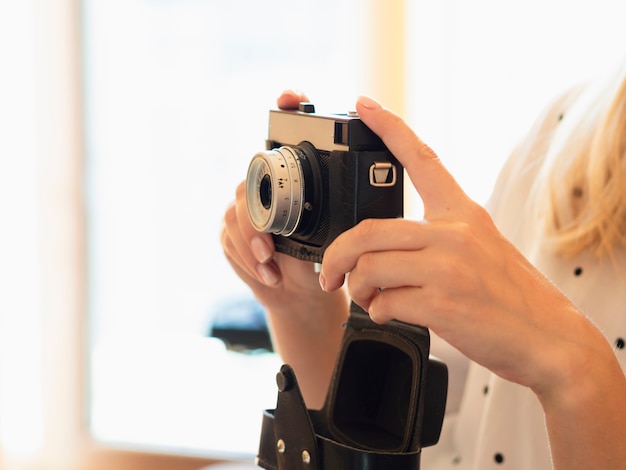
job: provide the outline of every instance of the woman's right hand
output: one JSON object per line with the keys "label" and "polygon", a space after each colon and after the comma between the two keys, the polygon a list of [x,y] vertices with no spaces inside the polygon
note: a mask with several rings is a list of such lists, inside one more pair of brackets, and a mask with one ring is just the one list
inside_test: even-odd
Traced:
{"label": "woman's right hand", "polygon": [[346,320],[348,312],[347,294],[345,289],[328,294],[322,290],[313,263],[303,261],[275,251],[271,234],[257,232],[251,224],[247,212],[244,182],[238,186],[236,200],[226,211],[221,237],[224,252],[233,269],[251,289],[255,297],[266,309],[268,322],[274,347],[285,363],[289,363],[296,372],[305,401],[310,408],[320,408],[323,404],[343,333],[342,325]]}
{"label": "woman's right hand", "polygon": [[272,234],[257,232],[250,222],[247,211],[245,181],[237,186],[235,202],[226,210],[221,237],[221,241],[224,252],[232,267],[238,275],[252,290],[256,298],[268,308],[278,307],[282,304],[293,302],[301,304],[311,297],[317,296],[322,297],[327,296],[321,289],[313,263],[302,261],[275,251]]}
{"label": "woman's right hand", "polygon": [[[248,215],[244,182],[237,187],[235,202],[226,210],[221,236],[221,241],[224,252],[233,269],[250,288],[258,301],[265,307],[275,350],[280,354],[284,362],[289,363],[296,372],[301,390],[309,408],[322,407],[343,333],[342,325],[348,317],[348,297],[345,288],[328,294],[322,290],[319,283],[319,276],[311,262],[305,262],[276,251],[271,233],[258,233],[252,225]],[[283,109],[295,109],[301,101],[308,101],[305,95],[289,91],[282,94],[278,101],[278,106]]]}
{"label": "woman's right hand", "polygon": [[[289,308],[291,303],[302,306],[307,302],[324,302],[330,296],[321,290],[317,274],[312,263],[304,262],[275,251],[272,234],[256,232],[250,221],[247,210],[245,181],[237,187],[235,201],[226,211],[221,237],[221,241],[226,257],[240,278],[249,285],[257,299],[269,309],[285,307]],[[308,100],[305,94],[294,91],[286,91],[276,100],[280,109],[297,109],[299,103]]]}
{"label": "woman's right hand", "polygon": [[345,289],[329,293],[322,291],[313,263],[303,261],[275,251],[272,234],[256,232],[250,221],[247,212],[244,182],[238,186],[236,200],[226,211],[221,237],[224,252],[233,269],[251,289],[255,297],[265,307],[274,348],[284,362],[290,364],[296,372],[301,390],[308,407],[319,408],[323,405],[343,333],[342,324],[346,321],[348,313],[348,297]]}

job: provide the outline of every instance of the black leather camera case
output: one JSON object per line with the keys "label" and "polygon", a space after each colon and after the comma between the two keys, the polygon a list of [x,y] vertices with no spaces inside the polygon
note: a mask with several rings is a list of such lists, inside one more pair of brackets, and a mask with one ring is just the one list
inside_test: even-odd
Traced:
{"label": "black leather camera case", "polygon": [[320,410],[307,410],[294,372],[288,364],[283,366],[277,377],[279,391],[276,409],[264,412],[261,440],[257,462],[259,466],[270,470],[305,469],[390,470],[419,469],[421,448],[438,442],[444,414],[447,390],[447,369],[444,363],[429,357],[429,334],[427,329],[395,321],[382,325],[375,324],[364,311],[353,303],[324,407]]}

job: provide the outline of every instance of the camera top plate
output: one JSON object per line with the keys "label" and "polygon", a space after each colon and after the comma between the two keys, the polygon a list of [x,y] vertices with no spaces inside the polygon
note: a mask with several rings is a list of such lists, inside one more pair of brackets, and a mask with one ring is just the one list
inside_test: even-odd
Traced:
{"label": "camera top plate", "polygon": [[328,151],[365,151],[386,150],[385,144],[359,119],[358,115],[352,113],[338,114],[329,114],[315,113],[313,104],[308,103],[301,103],[300,110],[270,110],[268,141],[268,150],[283,145],[296,145],[307,140],[319,150]]}

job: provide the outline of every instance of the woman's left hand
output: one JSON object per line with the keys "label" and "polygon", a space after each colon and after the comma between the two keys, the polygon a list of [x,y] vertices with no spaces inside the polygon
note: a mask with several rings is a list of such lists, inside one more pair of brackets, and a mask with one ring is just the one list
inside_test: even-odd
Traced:
{"label": "woman's left hand", "polygon": [[400,219],[368,219],[338,237],[325,253],[320,279],[323,289],[333,291],[343,284],[345,274],[349,273],[348,287],[351,298],[369,313],[373,320],[381,323],[394,319],[430,328],[466,355],[504,378],[530,387],[537,391],[557,385],[569,369],[561,367],[564,355],[589,350],[585,338],[590,323],[557,288],[534,268],[520,252],[498,231],[487,212],[465,194],[432,150],[418,138],[400,118],[368,98],[361,98],[356,106],[362,121],[379,135],[405,168],[424,204],[424,220],[419,222]]}
{"label": "woman's left hand", "polygon": [[543,407],[555,469],[623,468],[626,457],[624,438],[626,431],[626,378],[610,346],[600,331],[549,281],[535,269],[519,251],[500,234],[486,211],[469,199],[442,165],[436,154],[417,137],[400,118],[369,99],[362,98],[356,106],[360,117],[385,143],[406,169],[424,204],[425,216],[422,222],[403,220],[366,220],[339,236],[325,253],[320,280],[324,290],[333,291],[343,284],[345,274],[349,273],[348,288],[352,299],[368,311],[374,321],[383,322],[395,319],[428,327],[473,360],[504,378],[529,387],[536,393]]}

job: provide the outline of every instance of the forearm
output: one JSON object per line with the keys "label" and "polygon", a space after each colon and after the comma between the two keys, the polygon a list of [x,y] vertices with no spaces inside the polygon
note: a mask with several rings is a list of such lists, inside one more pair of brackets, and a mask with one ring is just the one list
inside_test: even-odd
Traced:
{"label": "forearm", "polygon": [[539,394],[545,414],[554,466],[555,470],[563,470],[624,468],[626,461],[626,379],[609,345],[598,343],[597,349],[589,348],[587,358],[580,358],[583,362],[577,367],[572,361],[572,379],[567,389],[553,393]]}
{"label": "forearm", "polygon": [[303,299],[290,304],[268,309],[268,318],[274,346],[283,361],[293,367],[308,408],[319,408],[323,405],[344,330],[342,326],[347,319],[349,302],[344,291],[338,291],[313,299]]}

